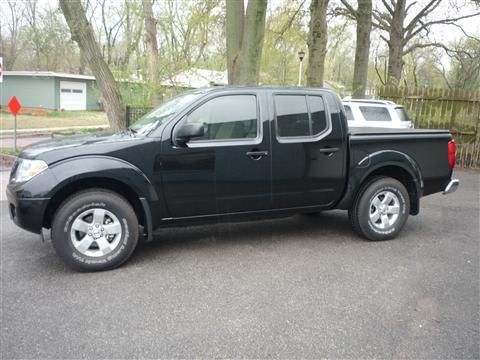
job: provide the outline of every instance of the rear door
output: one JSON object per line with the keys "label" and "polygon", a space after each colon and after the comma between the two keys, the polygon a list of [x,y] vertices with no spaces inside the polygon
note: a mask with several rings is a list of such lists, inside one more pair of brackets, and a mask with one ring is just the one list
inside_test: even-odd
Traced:
{"label": "rear door", "polygon": [[346,123],[343,119],[343,115],[334,99],[332,94],[316,92],[306,93],[294,92],[290,93],[281,92],[273,94],[273,109],[275,127],[272,145],[273,207],[278,208],[287,208],[313,206],[328,206],[334,203],[342,193],[345,184],[346,136]]}
{"label": "rear door", "polygon": [[[260,93],[246,91],[242,93],[237,92],[217,94],[203,101],[178,122],[173,129],[173,135],[165,134],[162,144],[162,174],[163,188],[171,216],[175,218],[267,210],[271,208],[270,130],[268,122],[263,122],[263,110]],[[203,123],[206,136],[192,140],[185,146],[179,147],[170,140],[182,125],[190,123]]]}

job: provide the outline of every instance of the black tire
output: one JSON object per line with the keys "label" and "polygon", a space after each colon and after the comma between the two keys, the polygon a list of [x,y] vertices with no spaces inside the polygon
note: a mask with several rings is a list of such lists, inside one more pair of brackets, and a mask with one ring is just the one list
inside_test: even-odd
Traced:
{"label": "black tire", "polygon": [[[362,187],[349,211],[349,217],[353,230],[361,236],[369,240],[376,241],[388,240],[396,237],[407,221],[410,210],[410,200],[408,192],[403,184],[395,179],[387,177],[376,177],[367,181]],[[398,211],[398,217],[394,217],[396,211]]]}
{"label": "black tire", "polygon": [[[107,190],[97,189],[91,189],[74,194],[62,203],[55,214],[53,221],[51,235],[53,246],[56,252],[69,267],[77,271],[86,272],[100,271],[114,269],[130,258],[138,243],[139,229],[137,217],[130,203],[118,194]],[[73,223],[77,221],[83,226],[89,225],[94,231],[88,233],[90,245],[81,251],[80,243],[87,233],[82,231],[76,231],[77,225],[72,229]],[[102,214],[100,230],[95,226],[95,214]],[[105,229],[114,225],[116,233],[110,236]],[[105,250],[100,247],[100,240],[107,245]],[[102,241],[107,239],[107,243]],[[84,218],[80,217],[85,214]]]}

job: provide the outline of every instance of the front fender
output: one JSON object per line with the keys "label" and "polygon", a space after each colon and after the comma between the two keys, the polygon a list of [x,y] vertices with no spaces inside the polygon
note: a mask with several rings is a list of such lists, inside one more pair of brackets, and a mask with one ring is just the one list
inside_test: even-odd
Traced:
{"label": "front fender", "polygon": [[116,158],[105,156],[84,156],[76,158],[72,158],[56,163],[50,167],[50,171],[55,178],[57,183],[50,191],[49,197],[52,197],[57,191],[70,183],[89,178],[102,178],[111,179],[122,183],[131,188],[139,197],[143,197],[150,201],[158,201],[158,195],[153,185],[146,175],[136,166],[126,161]]}

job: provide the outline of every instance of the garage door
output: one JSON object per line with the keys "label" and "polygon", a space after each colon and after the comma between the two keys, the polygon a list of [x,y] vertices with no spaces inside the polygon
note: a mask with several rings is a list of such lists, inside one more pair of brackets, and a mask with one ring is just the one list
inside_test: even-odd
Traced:
{"label": "garage door", "polygon": [[86,110],[86,83],[78,82],[60,81],[60,108],[66,110]]}

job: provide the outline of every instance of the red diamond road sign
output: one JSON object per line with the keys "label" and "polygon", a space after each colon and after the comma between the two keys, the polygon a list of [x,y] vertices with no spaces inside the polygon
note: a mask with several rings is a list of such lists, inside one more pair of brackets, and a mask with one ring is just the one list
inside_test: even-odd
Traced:
{"label": "red diamond road sign", "polygon": [[11,112],[15,117],[21,108],[21,105],[17,98],[14,95],[9,102],[8,105],[8,106]]}

